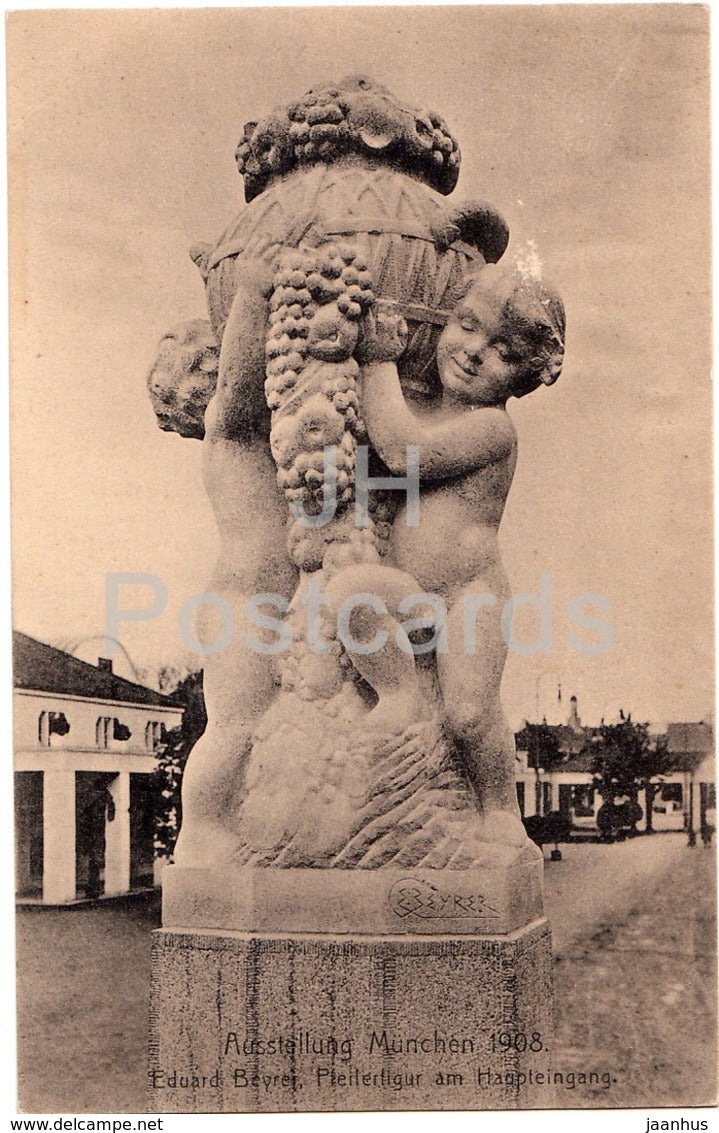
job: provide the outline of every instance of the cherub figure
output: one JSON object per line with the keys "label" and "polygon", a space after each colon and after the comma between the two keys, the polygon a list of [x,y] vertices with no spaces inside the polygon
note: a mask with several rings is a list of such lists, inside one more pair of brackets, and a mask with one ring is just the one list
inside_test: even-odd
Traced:
{"label": "cherub figure", "polygon": [[204,420],[205,412],[216,388],[219,363],[219,346],[209,322],[203,319],[193,319],[178,325],[165,335],[159,343],[157,356],[148,375],[148,389],[159,427],[164,431],[174,431],[181,436],[201,439],[205,433]]}
{"label": "cherub figure", "polygon": [[[365,319],[361,411],[372,444],[393,474],[405,474],[407,446],[419,446],[421,501],[419,526],[409,526],[403,509],[397,514],[391,533],[389,558],[394,567],[416,578],[422,591],[442,596],[449,614],[437,652],[437,670],[447,727],[454,748],[480,797],[483,840],[523,844],[526,840],[515,796],[515,743],[500,702],[500,685],[507,649],[501,614],[510,592],[496,537],[517,462],[517,434],[505,407],[509,397],[521,397],[558,379],[563,359],[565,322],[563,302],[552,288],[526,275],[489,265],[471,280],[465,295],[453,311],[437,345],[437,363],[443,394],[438,408],[415,413],[403,396],[396,365],[407,335],[400,318],[373,312]],[[364,589],[383,595],[383,569],[363,578]],[[365,667],[384,664],[381,656],[362,662]]]}

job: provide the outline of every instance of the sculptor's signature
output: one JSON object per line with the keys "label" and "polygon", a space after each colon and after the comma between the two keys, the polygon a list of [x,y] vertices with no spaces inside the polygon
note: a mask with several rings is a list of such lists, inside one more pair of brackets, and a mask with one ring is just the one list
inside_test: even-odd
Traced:
{"label": "sculptor's signature", "polygon": [[394,913],[401,917],[415,915],[425,919],[494,918],[499,916],[498,911],[489,905],[481,894],[469,894],[445,893],[430,883],[415,878],[407,878],[396,882],[389,891],[389,903]]}

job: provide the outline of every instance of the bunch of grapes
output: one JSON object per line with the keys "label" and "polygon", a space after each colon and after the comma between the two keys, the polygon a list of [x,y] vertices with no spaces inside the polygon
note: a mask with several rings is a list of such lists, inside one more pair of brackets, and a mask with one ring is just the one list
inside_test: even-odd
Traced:
{"label": "bunch of grapes", "polygon": [[[265,391],[269,409],[277,410],[294,387],[305,364],[310,323],[319,308],[329,303],[336,303],[339,312],[351,322],[357,322],[370,308],[374,301],[371,277],[366,264],[349,245],[325,244],[314,250],[294,250],[286,253],[275,275],[270,303],[269,329],[266,344],[266,374]],[[357,412],[356,398],[352,401],[349,385],[337,390],[335,403],[339,409],[343,398],[347,398],[346,413]],[[326,378],[331,382],[334,374],[330,371]]]}
{"label": "bunch of grapes", "polygon": [[305,362],[309,324],[316,310],[311,294],[307,287],[306,257],[299,251],[286,255],[284,264],[275,275],[270,307],[269,324],[265,350],[266,358],[266,373],[265,392],[268,406],[273,411],[279,408],[288,393],[293,389]]}
{"label": "bunch of grapes", "polygon": [[357,321],[373,304],[372,280],[366,261],[357,255],[356,250],[349,244],[324,244],[315,250],[315,268],[307,276],[307,287],[318,306],[335,301],[340,311],[351,321]]}
{"label": "bunch of grapes", "polygon": [[[366,264],[350,245],[326,244],[314,249],[291,250],[285,254],[274,277],[266,351],[266,400],[273,413],[271,440],[278,464],[278,484],[289,501],[300,501],[309,515],[321,512],[325,497],[326,473],[325,445],[331,443],[336,471],[336,506],[346,506],[354,497],[356,438],[364,435],[357,394],[358,365],[349,348],[346,356],[333,361],[318,359],[308,380],[299,381],[313,353],[312,323],[319,311],[333,305],[339,322],[356,325],[374,302],[370,274]],[[320,393],[327,412],[317,409],[315,427],[306,434],[301,408]],[[356,340],[356,331],[348,336],[348,343]]]}
{"label": "bunch of grapes", "polygon": [[[418,112],[402,105],[383,88],[362,77],[346,83],[310,91],[285,109],[278,109],[258,123],[247,123],[235,155],[239,172],[245,179],[246,198],[250,201],[276,177],[293,169],[322,162],[329,163],[351,152],[372,155],[415,176],[420,172],[428,183],[446,193],[453,188],[458,176],[460,159],[459,147],[441,116],[434,111]],[[378,131],[379,142],[368,142],[366,132]]]}
{"label": "bunch of grapes", "polygon": [[320,160],[330,160],[351,147],[352,133],[347,121],[349,104],[335,87],[320,91],[311,91],[289,107],[288,114],[290,121],[289,134],[297,163],[308,163]]}
{"label": "bunch of grapes", "polygon": [[459,167],[461,158],[458,143],[451,133],[444,120],[440,115],[433,111],[428,111],[427,116],[433,127],[432,159],[437,166]]}

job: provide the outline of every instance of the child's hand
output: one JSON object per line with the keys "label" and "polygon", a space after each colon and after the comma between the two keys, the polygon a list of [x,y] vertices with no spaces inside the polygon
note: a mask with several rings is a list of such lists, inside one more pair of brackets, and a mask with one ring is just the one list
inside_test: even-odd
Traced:
{"label": "child's hand", "polygon": [[397,361],[406,348],[408,336],[407,324],[402,317],[378,305],[374,310],[370,310],[363,320],[359,343],[355,354],[361,364]]}

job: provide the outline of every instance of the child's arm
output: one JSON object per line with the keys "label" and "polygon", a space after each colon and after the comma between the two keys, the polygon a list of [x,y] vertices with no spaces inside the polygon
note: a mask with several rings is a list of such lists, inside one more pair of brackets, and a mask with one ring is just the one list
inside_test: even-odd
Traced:
{"label": "child's arm", "polygon": [[[492,407],[459,412],[447,419],[437,420],[435,416],[422,417],[411,410],[403,395],[395,362],[373,358],[392,356],[392,329],[378,315],[372,341],[368,346],[368,358],[363,367],[362,394],[362,415],[372,444],[389,469],[397,475],[406,471],[406,450],[408,445],[419,446],[420,475],[429,479],[447,478],[466,473],[491,464],[506,457],[513,447],[515,434],[511,421],[504,410]],[[401,333],[394,329],[394,343],[401,342]],[[394,354],[398,358],[403,346]]]}

